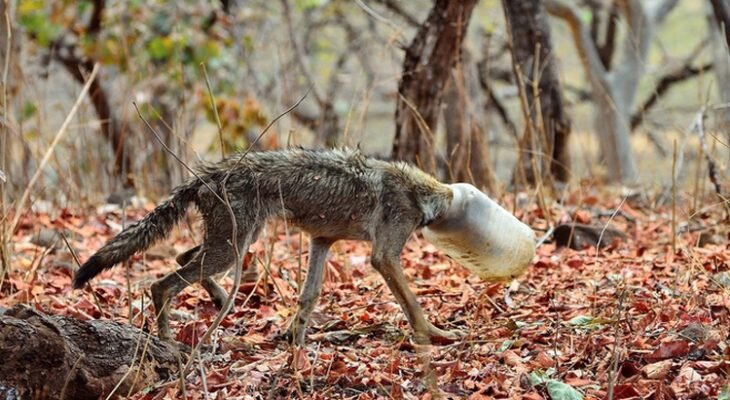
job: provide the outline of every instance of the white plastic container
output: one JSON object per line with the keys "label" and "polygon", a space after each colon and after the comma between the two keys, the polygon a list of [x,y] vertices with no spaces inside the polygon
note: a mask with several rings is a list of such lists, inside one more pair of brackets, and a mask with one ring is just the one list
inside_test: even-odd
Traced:
{"label": "white plastic container", "polygon": [[531,228],[522,222],[472,185],[464,183],[450,184],[454,197],[451,205],[444,216],[423,229],[424,237],[442,251],[483,279],[491,281],[502,281],[514,278],[522,274],[532,262],[536,249],[535,235]]}

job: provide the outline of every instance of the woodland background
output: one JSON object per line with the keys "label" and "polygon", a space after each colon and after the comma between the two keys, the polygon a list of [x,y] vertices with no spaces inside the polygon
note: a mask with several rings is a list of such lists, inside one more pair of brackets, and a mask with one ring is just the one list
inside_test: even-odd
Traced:
{"label": "woodland background", "polygon": [[[5,310],[24,303],[39,312],[86,321],[109,318],[147,331],[155,324],[148,296],[149,281],[172,270],[174,255],[196,243],[197,223],[193,216],[165,243],[102,278],[90,291],[72,293],[69,280],[77,264],[189,176],[184,163],[191,164],[250,148],[350,146],[383,158],[410,160],[445,181],[470,181],[484,190],[545,237],[528,276],[507,285],[482,283],[416,236],[403,254],[406,272],[430,317],[440,325],[467,331],[465,343],[431,349],[428,368],[408,341],[406,324],[378,277],[368,266],[366,244],[338,243],[329,262],[324,297],[309,339],[313,346],[299,353],[274,340],[294,310],[308,238],[275,224],[253,249],[249,281],[238,290],[237,306],[214,338],[215,350],[199,357],[196,369],[181,376],[113,376],[133,398],[299,397],[306,398],[427,398],[439,395],[423,382],[433,372],[443,396],[462,398],[728,398],[730,311],[729,178],[730,144],[730,0],[416,0],[140,1],[0,0],[1,105],[0,168],[1,211],[0,323]],[[203,292],[189,287],[176,301],[178,340],[194,345],[217,312]],[[263,128],[303,97],[302,103],[283,115],[259,141]],[[0,356],[16,354],[0,343]],[[144,360],[125,366],[131,370],[146,365]],[[88,92],[81,91],[91,74]]]}

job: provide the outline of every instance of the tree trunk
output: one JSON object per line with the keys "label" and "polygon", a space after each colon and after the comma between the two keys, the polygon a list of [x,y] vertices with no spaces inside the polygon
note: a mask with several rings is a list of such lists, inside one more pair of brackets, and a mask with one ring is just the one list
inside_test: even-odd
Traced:
{"label": "tree trunk", "polygon": [[447,140],[447,151],[446,160],[448,164],[450,179],[459,182],[468,182],[490,194],[494,194],[496,189],[496,181],[491,166],[488,148],[485,138],[485,132],[481,129],[477,114],[471,100],[479,97],[477,93],[472,93],[479,89],[477,65],[468,57],[468,53],[464,48],[463,53],[464,57],[462,61],[452,73],[444,95],[444,101],[446,105],[443,111],[443,119],[445,127]]}
{"label": "tree trunk", "polygon": [[724,40],[725,46],[730,46],[730,5],[727,0],[709,0],[712,10],[718,32]]}
{"label": "tree trunk", "polygon": [[[715,78],[716,78],[719,95],[721,102],[726,103],[730,102],[730,3],[726,0],[710,0],[711,8],[711,13],[708,17],[708,24]],[[726,108],[716,111],[714,117],[717,117],[718,127],[722,130],[727,132],[730,125],[730,112]]]}
{"label": "tree trunk", "polygon": [[630,138],[630,106],[616,95],[613,87],[602,87],[600,94],[594,95],[593,100],[595,108],[594,127],[598,137],[602,163],[608,167],[608,176],[611,181],[619,181],[629,184],[638,182],[638,171],[631,147]]}
{"label": "tree trunk", "polygon": [[[22,81],[22,71],[19,63],[20,47],[20,37],[21,31],[17,29],[15,22],[14,11],[11,1],[7,3],[3,0],[0,0],[0,77],[1,80],[4,71],[6,56],[10,55],[7,83],[8,101],[12,102],[20,88]],[[7,10],[8,14],[11,30],[10,35],[10,49],[7,48],[8,42],[8,27],[5,16]],[[0,98],[3,102],[1,104],[5,104],[5,99],[3,99],[5,88],[0,87]],[[0,86],[3,82],[0,80]]]}
{"label": "tree trunk", "polygon": [[[108,92],[103,87],[101,73],[92,83],[89,92],[89,97],[99,119],[101,132],[111,144],[114,157],[113,174],[120,178],[123,188],[134,188],[134,183],[131,169],[131,157],[125,145],[126,139],[126,130],[111,105]],[[49,50],[54,60],[60,63],[79,84],[84,84],[94,65],[94,61],[84,56],[80,56],[81,52],[77,44],[66,44],[64,34],[50,44]],[[94,0],[88,24],[85,29],[89,40],[97,40],[103,23],[106,4],[105,0]]]}
{"label": "tree trunk", "polygon": [[477,0],[464,0],[460,1],[436,0],[427,18],[406,51],[401,80],[399,84],[395,118],[396,128],[393,150],[393,158],[407,160],[415,163],[429,173],[436,173],[436,162],[433,131],[438,120],[444,87],[448,81],[454,62],[457,60],[472,12]]}
{"label": "tree trunk", "polygon": [[[0,0],[0,130],[0,161],[0,169],[5,178],[13,182],[15,176],[20,176],[23,168],[19,166],[18,171],[8,170],[8,160],[12,144],[8,139],[16,135],[11,135],[10,125],[13,121],[14,99],[18,99],[18,94],[22,80],[22,73],[19,63],[20,46],[19,33],[14,22],[14,10],[11,2]],[[6,189],[8,185],[2,183],[0,190],[4,206],[7,194]],[[8,65],[8,76],[4,77],[6,61]],[[24,157],[16,157],[20,160]],[[6,12],[9,17],[6,19]]]}
{"label": "tree trunk", "polygon": [[178,352],[173,346],[133,327],[106,320],[80,321],[70,317],[44,315],[27,306],[20,305],[9,310],[0,318],[0,399],[28,398],[43,399],[92,399],[105,398],[113,391],[123,397],[170,376],[178,370]]}
{"label": "tree trunk", "polygon": [[[565,182],[569,179],[570,159],[567,146],[571,128],[571,122],[566,112],[552,47],[550,29],[541,0],[502,0],[512,44],[512,55],[515,74],[522,74],[523,87],[520,92],[525,93],[529,109],[531,129],[524,130],[527,136],[522,140],[523,156],[516,168],[524,168],[529,182],[534,183],[530,159],[534,156],[541,160],[537,165],[543,175],[550,173],[556,181]],[[528,137],[532,132],[538,137]],[[531,82],[537,82],[536,88]]]}
{"label": "tree trunk", "polygon": [[[19,31],[16,29],[13,3],[8,1],[0,0],[0,61],[0,114],[0,157],[0,170],[4,179],[8,181],[0,183],[0,214],[6,215],[6,206],[8,202],[9,188],[16,187],[23,190],[20,177],[26,175],[25,163],[18,162],[8,165],[12,146],[23,152],[15,155],[14,159],[21,160],[26,160],[28,155],[21,135],[12,135],[10,125],[13,120],[12,115],[21,88],[22,76],[19,59],[20,49]],[[4,223],[0,230],[0,282],[4,279],[6,273],[9,268],[11,256],[8,244],[12,242],[12,232],[7,232]],[[18,137],[16,146],[10,139],[15,136]],[[8,67],[8,75],[4,77],[6,63]]]}
{"label": "tree trunk", "polygon": [[300,36],[295,33],[290,3],[288,0],[281,0],[289,36],[295,55],[295,60],[308,83],[312,94],[319,106],[319,116],[313,119],[310,127],[315,130],[318,130],[326,147],[333,147],[337,146],[340,136],[339,117],[334,107],[334,100],[337,90],[337,81],[336,76],[338,72],[345,64],[349,51],[345,53],[339,59],[331,76],[331,83],[329,89],[325,94],[317,83],[307,61],[307,55],[305,51],[305,44],[300,42]]}
{"label": "tree trunk", "polygon": [[599,51],[589,32],[572,3],[559,0],[544,0],[548,12],[564,20],[569,26],[591,87],[594,105],[596,109],[595,123],[603,159],[608,170],[608,178],[613,181],[620,181],[627,184],[634,184],[638,182],[638,171],[630,144],[630,115],[636,96],[640,80],[644,73],[648,51],[655,28],[677,4],[678,0],[666,0],[649,3],[638,0],[625,0],[618,3],[627,25],[627,33],[623,42],[621,59],[609,68],[603,63]]}
{"label": "tree trunk", "polygon": [[[100,122],[101,134],[110,141],[114,155],[113,174],[120,178],[124,188],[130,188],[134,187],[131,168],[131,157],[125,146],[126,138],[126,133],[111,106],[108,95],[101,83],[101,77],[97,77],[92,83],[89,92],[89,97]],[[55,52],[55,57],[74,78],[80,84],[84,83],[93,66],[90,60],[83,61],[71,56],[62,56]]]}

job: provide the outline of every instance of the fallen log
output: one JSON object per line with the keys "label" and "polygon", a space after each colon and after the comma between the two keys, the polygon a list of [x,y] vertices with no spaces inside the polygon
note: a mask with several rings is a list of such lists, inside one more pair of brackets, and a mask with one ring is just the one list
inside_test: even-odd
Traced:
{"label": "fallen log", "polygon": [[70,317],[45,315],[28,306],[19,305],[0,313],[0,389],[0,399],[92,399],[105,398],[112,392],[120,398],[171,376],[178,371],[178,348],[132,326],[106,320],[81,321]]}

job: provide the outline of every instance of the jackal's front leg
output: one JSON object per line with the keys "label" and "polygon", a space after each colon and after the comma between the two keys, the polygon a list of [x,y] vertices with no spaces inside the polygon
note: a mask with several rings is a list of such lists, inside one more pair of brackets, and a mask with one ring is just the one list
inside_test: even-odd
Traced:
{"label": "jackal's front leg", "polygon": [[308,269],[306,279],[299,297],[299,305],[297,313],[288,330],[284,336],[298,346],[303,347],[304,343],[304,337],[310,316],[316,304],[321,291],[324,274],[324,269],[329,248],[334,241],[324,238],[319,237],[311,239],[310,245]]}
{"label": "jackal's front leg", "polygon": [[415,339],[418,344],[443,344],[452,343],[464,337],[460,332],[443,330],[430,323],[425,317],[422,309],[415,296],[408,287],[408,283],[403,273],[400,263],[400,253],[405,242],[399,244],[398,240],[390,240],[385,236],[373,244],[373,251],[371,262],[374,268],[382,275],[391,291],[403,310],[415,335]]}

